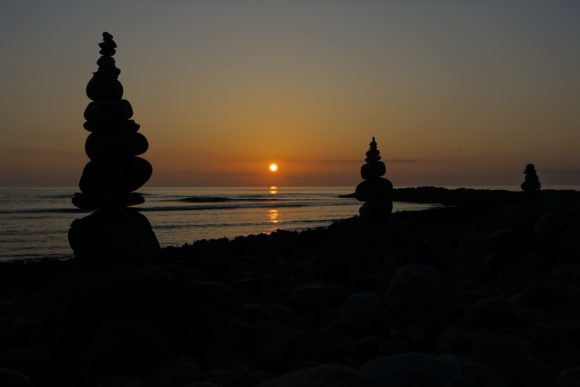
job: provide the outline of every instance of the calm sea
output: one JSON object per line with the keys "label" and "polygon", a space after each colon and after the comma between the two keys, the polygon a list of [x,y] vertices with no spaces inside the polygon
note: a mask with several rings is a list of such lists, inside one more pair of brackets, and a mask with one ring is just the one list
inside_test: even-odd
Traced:
{"label": "calm sea", "polygon": [[[355,216],[361,204],[354,199],[339,198],[338,195],[352,193],[353,187],[261,187],[220,188],[152,188],[142,191],[146,198],[146,203],[138,207],[151,223],[162,246],[179,246],[196,240],[238,236],[271,232],[277,229],[296,230],[329,225],[332,221]],[[73,257],[68,243],[67,234],[70,222],[89,213],[76,209],[71,202],[71,195],[78,190],[74,188],[27,188],[23,189],[0,189],[0,260]],[[430,206],[425,204],[395,203],[394,210],[421,210]]]}

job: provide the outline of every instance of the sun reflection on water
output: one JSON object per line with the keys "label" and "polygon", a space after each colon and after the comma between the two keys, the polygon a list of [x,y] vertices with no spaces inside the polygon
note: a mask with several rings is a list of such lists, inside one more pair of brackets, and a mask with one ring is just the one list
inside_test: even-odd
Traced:
{"label": "sun reflection on water", "polygon": [[269,209],[267,214],[268,218],[268,219],[271,223],[276,224],[280,222],[281,220],[280,214],[278,210],[276,209]]}
{"label": "sun reflection on water", "polygon": [[280,224],[282,220],[280,212],[276,209],[271,209],[267,210],[267,219],[271,226],[267,232],[269,234],[279,229],[280,225]]}
{"label": "sun reflection on water", "polygon": [[278,187],[276,186],[270,186],[269,189],[269,194],[272,195],[276,195],[278,192]]}

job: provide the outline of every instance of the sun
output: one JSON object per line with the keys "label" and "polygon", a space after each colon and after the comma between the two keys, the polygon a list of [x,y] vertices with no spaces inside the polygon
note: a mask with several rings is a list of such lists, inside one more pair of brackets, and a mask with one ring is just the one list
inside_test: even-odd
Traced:
{"label": "sun", "polygon": [[273,173],[277,172],[278,168],[278,165],[275,163],[270,163],[268,167],[269,171]]}

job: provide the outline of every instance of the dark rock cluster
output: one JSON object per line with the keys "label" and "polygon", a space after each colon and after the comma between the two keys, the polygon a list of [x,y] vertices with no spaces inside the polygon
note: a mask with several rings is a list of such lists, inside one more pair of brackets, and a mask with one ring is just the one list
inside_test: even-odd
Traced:
{"label": "dark rock cluster", "polygon": [[471,203],[414,212],[397,212],[390,216],[390,233],[367,227],[359,217],[336,222],[327,228],[197,242],[182,247],[163,249],[161,260],[85,265],[76,260],[0,263],[0,386],[101,387],[112,386],[238,387],[313,386],[377,387],[381,386],[528,387],[578,386],[580,382],[580,220],[579,194],[543,191],[532,197],[519,192],[499,200],[494,193],[487,202],[484,191]]}
{"label": "dark rock cluster", "polygon": [[536,191],[541,189],[541,184],[535,168],[534,164],[527,164],[524,171],[525,179],[521,185],[521,189],[526,192]]}
{"label": "dark rock cluster", "polygon": [[361,217],[368,220],[375,221],[385,220],[390,216],[393,206],[392,201],[393,185],[389,180],[382,177],[386,172],[386,168],[385,163],[381,161],[380,151],[377,148],[377,144],[373,136],[369,149],[366,153],[365,163],[361,168],[361,177],[365,180],[356,187],[355,195],[356,199],[365,203],[359,210]]}
{"label": "dark rock cluster", "polygon": [[120,254],[140,256],[156,254],[160,248],[147,219],[135,210],[126,207],[144,203],[143,196],[135,192],[151,177],[152,168],[149,162],[137,156],[147,151],[148,145],[147,139],[138,132],[140,126],[131,119],[133,112],[130,102],[123,98],[123,87],[118,78],[120,71],[115,64],[114,56],[117,47],[111,34],[103,32],[103,42],[99,44],[101,57],[97,61],[98,69],[93,75],[86,88],[86,94],[92,101],[87,107],[84,113],[85,120],[84,127],[90,133],[85,144],[85,150],[91,161],[86,164],[79,183],[81,192],[74,195],[72,204],[81,209],[98,211],[93,214],[72,223],[69,235],[69,241],[77,257],[99,256],[105,254]]}

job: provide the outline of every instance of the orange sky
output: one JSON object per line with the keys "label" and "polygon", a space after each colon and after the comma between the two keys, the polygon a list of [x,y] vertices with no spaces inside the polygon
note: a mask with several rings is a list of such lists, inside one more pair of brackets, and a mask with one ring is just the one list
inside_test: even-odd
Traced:
{"label": "orange sky", "polygon": [[[0,186],[76,186],[86,160],[82,112],[89,101],[83,90],[96,66],[101,31],[111,31],[119,47],[116,57],[127,99],[132,103],[137,121],[151,145],[144,157],[154,165],[154,176],[148,184],[162,186],[285,185],[355,185],[360,179],[358,172],[371,137],[376,136],[391,179],[396,186],[423,185],[519,185],[526,162],[536,163],[541,180],[548,185],[578,184],[580,180],[580,74],[579,4],[570,2],[428,2],[322,1],[178,2],[103,2],[90,6],[68,1],[35,4],[0,5],[0,31],[6,38],[0,80],[3,91],[0,96]],[[267,172],[268,162],[277,162],[281,169],[276,175]]]}

